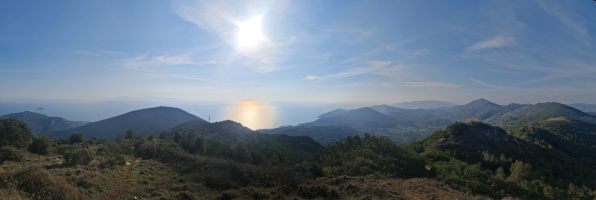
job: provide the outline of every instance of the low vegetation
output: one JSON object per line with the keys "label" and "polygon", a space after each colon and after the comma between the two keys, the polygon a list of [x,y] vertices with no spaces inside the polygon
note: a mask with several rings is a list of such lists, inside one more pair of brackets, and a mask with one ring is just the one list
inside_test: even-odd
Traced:
{"label": "low vegetation", "polygon": [[[552,120],[533,124],[509,133],[505,130],[478,122],[456,123],[417,143],[405,146],[396,144],[387,138],[372,135],[352,136],[323,148],[308,138],[279,135],[259,135],[229,122],[211,125],[202,128],[180,129],[165,133],[160,137],[139,137],[131,130],[118,140],[110,141],[83,138],[83,134],[75,134],[63,140],[51,140],[42,136],[35,136],[19,121],[3,120],[2,137],[8,138],[0,148],[0,198],[9,199],[286,199],[481,199],[489,198],[552,199],[593,199],[596,195],[593,182],[595,169],[591,168],[593,147],[589,140],[594,132],[591,125],[571,120]],[[234,141],[216,137],[217,134],[233,135],[244,132],[252,135],[235,135]],[[586,153],[571,151],[573,145]],[[566,130],[572,130],[575,135],[569,135]],[[244,149],[244,155],[235,149]]]}

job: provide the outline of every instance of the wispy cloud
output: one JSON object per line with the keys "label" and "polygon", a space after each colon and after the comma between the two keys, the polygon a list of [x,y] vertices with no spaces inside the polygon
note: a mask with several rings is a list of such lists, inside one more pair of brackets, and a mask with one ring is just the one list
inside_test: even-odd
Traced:
{"label": "wispy cloud", "polygon": [[[267,21],[268,14],[274,8],[281,8],[276,4],[284,4],[280,1],[273,4],[269,1],[256,1],[234,2],[222,0],[223,1],[196,1],[192,4],[184,4],[177,7],[176,12],[181,18],[195,25],[200,29],[217,35],[221,40],[230,47],[237,50],[246,60],[244,63],[262,72],[268,72],[278,70],[279,63],[284,59],[281,55],[282,47],[291,44],[296,40],[295,36],[291,36],[277,41],[270,37],[267,30],[263,30],[265,36],[258,46],[250,49],[239,47],[238,40],[238,25],[249,19],[257,17],[261,18],[263,21]],[[238,5],[239,3],[244,5]]]}
{"label": "wispy cloud", "polygon": [[591,78],[596,75],[596,65],[594,64],[576,60],[560,60],[553,62],[554,67],[546,68],[546,75],[538,78],[528,80],[523,83],[526,84],[533,84],[563,79],[567,79],[569,78],[577,80],[581,79],[581,77],[587,77]]}
{"label": "wispy cloud", "polygon": [[493,89],[512,89],[512,87],[505,86],[493,84],[491,83],[487,83],[487,82],[476,79],[471,79],[469,80],[481,86]]}
{"label": "wispy cloud", "polygon": [[408,87],[417,88],[423,88],[442,89],[450,89],[463,87],[461,85],[452,83],[439,82],[421,81],[412,81],[410,82],[406,82],[405,81],[404,86]]}
{"label": "wispy cloud", "polygon": [[353,45],[361,42],[365,42],[370,39],[374,37],[377,33],[376,29],[374,28],[345,28],[336,27],[332,28],[324,28],[323,33],[328,35],[332,37],[339,38],[342,42]]}
{"label": "wispy cloud", "polygon": [[105,49],[64,49],[65,51],[79,55],[88,56],[121,56],[128,55],[124,52],[118,51]]}
{"label": "wispy cloud", "polygon": [[114,64],[127,68],[135,69],[148,68],[158,67],[173,66],[185,66],[183,65],[192,66],[201,66],[206,65],[221,64],[227,62],[217,58],[206,60],[197,60],[193,55],[189,53],[184,54],[159,55],[151,56],[147,54],[138,55],[126,58],[116,60]]}
{"label": "wispy cloud", "polygon": [[208,64],[211,62],[204,62],[202,63],[193,61],[191,56],[186,54],[178,55],[168,55],[150,56],[146,54],[142,54],[144,55],[139,55],[127,58],[121,59],[116,60],[116,64],[128,68],[137,69],[141,68],[145,68],[161,66],[188,65],[193,65]]}
{"label": "wispy cloud", "polygon": [[402,66],[388,61],[370,61],[365,66],[352,68],[347,70],[332,74],[324,75],[308,75],[302,79],[305,80],[312,81],[319,80],[331,80],[347,78],[362,75],[368,75],[391,76],[395,75]]}
{"label": "wispy cloud", "polygon": [[561,5],[557,5],[557,1],[538,1],[540,5],[546,12],[560,21],[564,25],[569,28],[579,41],[586,45],[590,45],[590,36],[585,26],[581,23],[581,19],[573,19],[568,13],[561,9]]}
{"label": "wispy cloud", "polygon": [[511,36],[510,36],[501,35],[497,36],[480,41],[472,45],[465,50],[469,51],[473,51],[487,49],[500,48],[507,47],[515,45],[515,41],[513,37]]}

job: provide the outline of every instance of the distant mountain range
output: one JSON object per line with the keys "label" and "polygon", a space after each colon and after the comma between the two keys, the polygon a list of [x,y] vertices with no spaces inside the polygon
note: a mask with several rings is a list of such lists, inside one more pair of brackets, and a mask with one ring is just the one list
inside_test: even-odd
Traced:
{"label": "distant mountain range", "polygon": [[161,132],[179,125],[191,121],[197,121],[205,123],[209,122],[178,108],[166,107],[153,107],[155,108],[150,108],[133,111],[125,114],[99,121],[86,124],[82,126],[66,130],[50,132],[50,137],[64,137],[74,133],[82,133],[87,137],[94,137],[104,139],[112,139],[120,135],[124,135],[127,130],[132,130],[136,133],[143,136],[150,135],[150,134],[159,135]]}
{"label": "distant mountain range", "polygon": [[453,103],[441,101],[427,100],[429,101],[413,101],[397,103],[392,105],[393,106],[401,108],[410,109],[429,109],[448,108],[456,106],[458,105]]}
{"label": "distant mountain range", "polygon": [[596,104],[591,104],[579,103],[575,103],[573,104],[568,104],[568,105],[584,112],[589,112],[596,113]]}
{"label": "distant mountain range", "polygon": [[435,131],[440,129],[457,121],[482,121],[507,128],[519,126],[549,118],[558,117],[565,117],[569,119],[584,121],[595,121],[595,117],[574,108],[559,103],[517,104],[499,105],[484,99],[478,99],[467,104],[445,108],[427,109],[406,109],[388,105],[380,105],[349,110],[339,109],[320,115],[318,120],[290,127],[284,127],[261,131],[268,133],[279,133],[291,135],[303,135],[311,137],[322,143],[328,143],[336,141],[350,135],[368,133],[385,136],[399,143],[410,143],[421,139]]}
{"label": "distant mountain range", "polygon": [[27,123],[27,126],[35,133],[49,133],[49,132],[65,130],[70,129],[84,125],[90,122],[78,121],[71,121],[63,118],[57,117],[52,117],[42,114],[28,111],[24,111],[26,112],[15,113],[4,115],[0,117],[1,118],[13,118],[21,120]]}
{"label": "distant mountain range", "polygon": [[[397,105],[404,107],[416,107],[415,109],[401,108],[394,105],[378,105],[348,110],[344,109],[337,109],[320,115],[317,120],[295,126],[286,126],[270,129],[258,130],[258,132],[273,134],[283,134],[291,136],[308,136],[323,144],[329,144],[349,136],[359,135],[369,133],[388,137],[397,143],[409,143],[420,140],[431,133],[458,121],[481,121],[506,128],[510,128],[520,126],[550,118],[563,117],[572,120],[591,122],[596,122],[594,113],[587,114],[575,108],[558,103],[516,104],[500,105],[484,99],[479,99],[463,105],[458,105],[437,101],[404,102]],[[179,108],[165,107],[157,107],[133,111],[125,114],[92,123],[72,121],[57,117],[49,117],[42,114],[30,112],[17,113],[1,116],[5,118],[11,117],[24,120],[33,131],[39,133],[46,133],[52,137],[58,138],[67,136],[73,133],[83,133],[87,138],[94,137],[104,139],[112,139],[120,135],[124,135],[127,130],[133,130],[140,136],[156,135],[174,128],[184,128],[178,126],[190,122],[195,125],[201,124],[205,126],[211,124],[206,121]],[[584,110],[589,106],[583,105]],[[421,109],[423,107],[432,109]]]}

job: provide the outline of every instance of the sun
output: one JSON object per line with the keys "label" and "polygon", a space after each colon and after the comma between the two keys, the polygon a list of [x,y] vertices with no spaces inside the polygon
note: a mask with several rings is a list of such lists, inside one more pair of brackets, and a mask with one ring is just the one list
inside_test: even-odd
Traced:
{"label": "sun", "polygon": [[236,23],[237,29],[237,45],[241,50],[248,51],[257,50],[265,39],[262,29],[262,17],[258,16],[259,17],[254,17],[246,21],[242,22]]}

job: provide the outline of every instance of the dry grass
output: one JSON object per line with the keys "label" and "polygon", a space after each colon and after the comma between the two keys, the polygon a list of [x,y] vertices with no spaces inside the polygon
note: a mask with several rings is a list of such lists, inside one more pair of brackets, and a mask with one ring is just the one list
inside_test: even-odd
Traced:
{"label": "dry grass", "polygon": [[[0,184],[0,199],[96,199],[100,200],[139,199],[482,199],[479,197],[471,196],[454,190],[442,183],[432,179],[421,178],[405,179],[397,179],[366,177],[353,177],[343,176],[330,178],[306,179],[292,185],[254,186],[245,186],[224,190],[207,187],[200,183],[204,180],[199,176],[192,176],[172,166],[152,159],[141,160],[129,154],[125,159],[130,165],[102,165],[108,160],[104,157],[98,157],[87,165],[66,166],[60,156],[41,156],[28,153],[22,162],[6,162],[0,165],[0,180],[8,180],[11,184]],[[184,163],[194,167],[205,167],[199,162]]]}

